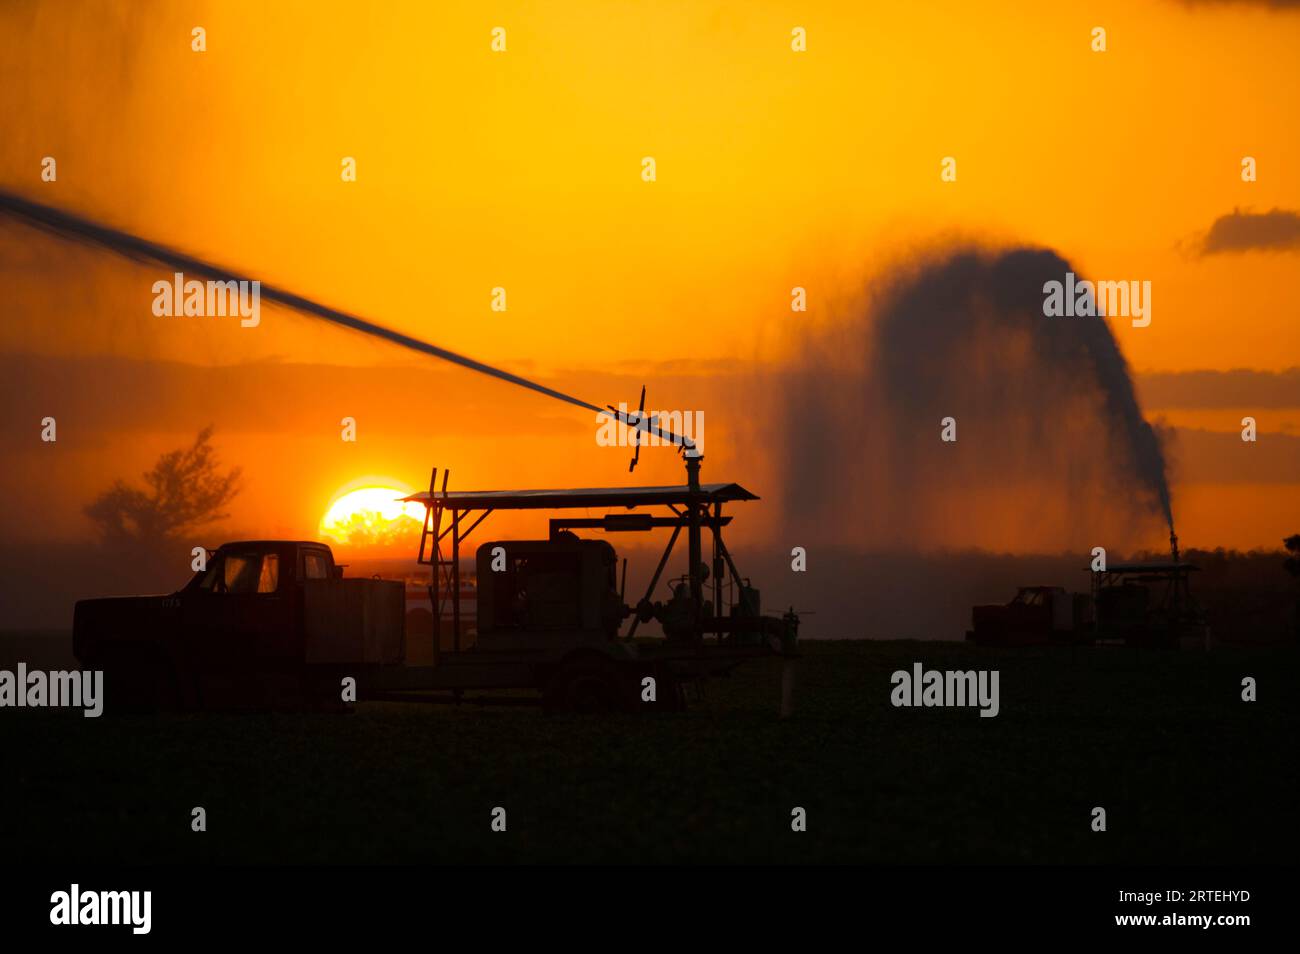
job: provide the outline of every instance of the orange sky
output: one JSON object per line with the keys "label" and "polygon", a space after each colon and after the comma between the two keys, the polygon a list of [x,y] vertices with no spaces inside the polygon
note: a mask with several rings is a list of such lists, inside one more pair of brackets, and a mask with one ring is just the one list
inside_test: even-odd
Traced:
{"label": "orange sky", "polygon": [[[727,478],[762,484],[721,440],[737,411],[704,386],[711,373],[778,362],[802,325],[826,322],[886,263],[943,237],[1050,246],[1090,276],[1152,281],[1151,327],[1112,326],[1136,372],[1283,371],[1300,365],[1295,251],[1199,256],[1196,246],[1216,219],[1234,210],[1300,209],[1300,15],[1249,3],[923,4],[689,3],[403,4],[400,14],[349,3],[225,3],[13,3],[0,10],[3,62],[0,187],[137,232],[486,360],[565,382],[599,403],[631,398],[650,369],[652,406],[687,407],[687,394],[710,403],[711,436]],[[146,404],[116,418],[100,399],[94,438],[69,419],[56,475],[35,449],[18,449],[4,490],[21,513],[59,511],[45,529],[78,533],[79,501],[218,419],[220,445],[251,477],[232,522],[267,534],[308,535],[338,488],[374,474],[419,485],[432,463],[451,463],[463,486],[617,483],[627,479],[624,453],[594,449],[587,415],[497,386],[441,374],[459,420],[411,421],[368,425],[359,446],[340,446],[337,422],[350,401],[328,378],[284,406],[274,366],[266,366],[266,391],[233,412],[174,397],[184,415]],[[129,359],[211,367],[260,362],[412,367],[418,359],[270,308],[261,327],[158,321],[149,312],[151,272],[3,227],[0,264],[16,305],[0,331],[2,354]],[[1300,526],[1294,450],[1252,483],[1247,462],[1230,482],[1197,474],[1194,453],[1175,476],[1183,535],[1211,545],[1270,546]],[[1146,406],[1177,426],[1227,433],[1253,408]],[[1258,410],[1265,439],[1300,441],[1300,392],[1289,405]],[[678,468],[667,455],[644,455],[638,481],[677,481]],[[505,414],[525,422],[509,439],[480,421]],[[791,286],[809,289],[809,315],[790,314]],[[58,182],[40,181],[40,158],[57,157]],[[957,158],[957,182],[940,182],[941,157]],[[358,182],[340,181],[341,157],[356,157]],[[1259,181],[1241,182],[1240,159],[1256,157]],[[807,28],[808,52],[791,52],[790,30]],[[507,288],[508,311],[489,310],[492,287]],[[506,27],[507,53],[491,52],[492,27]],[[207,52],[190,50],[191,27],[207,29]],[[1108,51],[1091,52],[1092,27],[1106,27]],[[657,159],[657,182],[641,181],[643,156]],[[656,386],[672,368],[675,394]]]}

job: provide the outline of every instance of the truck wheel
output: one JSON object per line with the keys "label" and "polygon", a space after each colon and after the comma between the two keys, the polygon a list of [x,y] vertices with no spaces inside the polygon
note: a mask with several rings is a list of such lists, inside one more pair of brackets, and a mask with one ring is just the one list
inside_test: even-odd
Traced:
{"label": "truck wheel", "polygon": [[634,698],[634,687],[623,671],[614,663],[590,659],[582,659],[563,665],[550,682],[545,693],[545,701],[548,709],[587,713],[625,711],[629,709]]}
{"label": "truck wheel", "polygon": [[102,668],[104,672],[104,685],[103,689],[105,710],[113,714],[151,714],[161,711],[173,711],[179,708],[179,695],[172,667],[163,659],[149,656],[119,655],[106,660],[104,665],[90,668]]}

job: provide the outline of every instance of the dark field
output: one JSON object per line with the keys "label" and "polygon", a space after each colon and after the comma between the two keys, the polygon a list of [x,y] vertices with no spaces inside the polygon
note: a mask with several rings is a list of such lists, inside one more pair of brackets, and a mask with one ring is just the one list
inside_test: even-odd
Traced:
{"label": "dark field", "polygon": [[[0,709],[4,780],[0,790],[0,840],[8,862],[789,862],[1216,863],[1293,862],[1296,855],[1295,650],[1139,652],[1115,648],[1048,651],[995,651],[935,642],[811,642],[799,663],[794,715],[779,720],[780,661],[763,661],[707,686],[707,697],[682,714],[606,717],[548,716],[535,709],[365,704],[349,715],[195,715],[86,719],[77,713]],[[936,669],[999,668],[1001,713],[991,720],[970,709],[895,709],[889,704],[890,674],[917,661]],[[62,636],[0,637],[0,668],[68,666]],[[1257,678],[1259,702],[1241,702],[1241,678]],[[207,809],[208,831],[190,832],[192,807]],[[807,809],[808,832],[791,832],[791,808]],[[490,832],[490,811],[507,809],[508,832]],[[1106,808],[1108,832],[1090,831],[1092,807]]]}

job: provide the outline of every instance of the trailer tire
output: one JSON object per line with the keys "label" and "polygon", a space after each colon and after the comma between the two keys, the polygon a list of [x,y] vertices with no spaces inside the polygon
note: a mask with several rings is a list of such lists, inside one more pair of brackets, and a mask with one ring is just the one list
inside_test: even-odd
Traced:
{"label": "trailer tire", "polygon": [[642,707],[657,712],[681,712],[687,709],[685,686],[679,678],[668,672],[661,670],[643,674],[653,676],[656,681],[656,698],[654,702],[643,702],[640,694],[641,686],[637,686],[638,694],[637,698]]}

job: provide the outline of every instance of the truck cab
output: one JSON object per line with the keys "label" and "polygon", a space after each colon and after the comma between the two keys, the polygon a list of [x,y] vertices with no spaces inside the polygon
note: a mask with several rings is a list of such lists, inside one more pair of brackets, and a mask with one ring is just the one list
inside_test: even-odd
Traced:
{"label": "truck cab", "polygon": [[180,601],[182,631],[191,645],[191,654],[211,668],[238,664],[238,660],[254,659],[260,664],[287,664],[302,660],[301,624],[306,580],[331,580],[336,574],[332,553],[326,545],[306,542],[248,541],[222,545],[211,557],[205,570],[198,572],[174,598]]}

